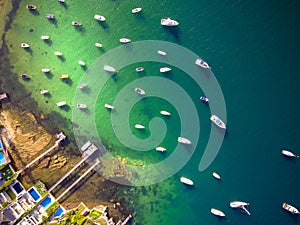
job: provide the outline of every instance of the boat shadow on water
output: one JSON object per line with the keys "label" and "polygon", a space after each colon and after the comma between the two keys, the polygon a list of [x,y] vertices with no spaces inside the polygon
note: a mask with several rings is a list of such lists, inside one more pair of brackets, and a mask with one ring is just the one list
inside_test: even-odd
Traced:
{"label": "boat shadow on water", "polygon": [[71,108],[69,105],[63,105],[65,106],[61,106],[60,109],[67,112],[70,112]]}
{"label": "boat shadow on water", "polygon": [[86,29],[82,26],[75,26],[75,30],[83,34],[84,33],[86,32]]}
{"label": "boat shadow on water", "polygon": [[66,9],[68,9],[68,5],[64,2],[59,2],[61,6],[62,6]]}
{"label": "boat shadow on water", "polygon": [[88,87],[84,87],[86,88],[81,89],[81,92],[88,94],[92,93],[91,89]]}
{"label": "boat shadow on water", "polygon": [[164,25],[163,29],[164,29],[166,33],[168,33],[173,36],[178,44],[180,44],[181,41],[180,38],[181,40],[180,35],[180,28],[176,27],[165,27]]}
{"label": "boat shadow on water", "polygon": [[138,20],[140,22],[146,22],[146,20],[144,15],[141,11],[140,13],[137,13],[135,17],[137,21]]}
{"label": "boat shadow on water", "polygon": [[67,61],[65,60],[67,59],[63,56],[59,56],[58,59],[63,62]]}
{"label": "boat shadow on water", "polygon": [[30,54],[31,56],[33,54],[33,50],[30,48],[25,48],[24,50]]}
{"label": "boat shadow on water", "polygon": [[103,22],[99,21],[98,22],[99,25],[103,30],[108,31],[109,30],[109,26],[104,20]]}
{"label": "boat shadow on water", "polygon": [[46,74],[45,72],[45,76],[49,79],[52,79],[54,76],[52,72],[48,72]]}
{"label": "boat shadow on water", "polygon": [[62,82],[69,85],[70,86],[72,86],[73,82],[70,78],[68,79],[62,79]]}
{"label": "boat shadow on water", "polygon": [[43,41],[45,42],[43,43],[45,43],[50,46],[51,46],[53,42],[51,41],[53,40],[47,39]]}
{"label": "boat shadow on water", "polygon": [[57,28],[57,19],[55,18],[49,20],[50,23],[55,25]]}
{"label": "boat shadow on water", "polygon": [[113,73],[112,75],[111,73],[111,77],[116,83],[119,78],[118,74],[117,73]]}
{"label": "boat shadow on water", "polygon": [[90,113],[91,115],[91,110],[88,109],[90,108],[80,108],[80,111],[84,112],[84,113],[89,115]]}
{"label": "boat shadow on water", "polygon": [[41,14],[37,11],[39,10],[29,10],[31,14],[36,15],[34,16],[39,16]]}

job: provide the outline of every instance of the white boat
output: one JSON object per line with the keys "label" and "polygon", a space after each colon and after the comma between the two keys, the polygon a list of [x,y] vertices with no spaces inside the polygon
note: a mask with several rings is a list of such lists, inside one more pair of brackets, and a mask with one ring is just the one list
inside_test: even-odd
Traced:
{"label": "white boat", "polygon": [[40,70],[45,73],[50,72],[50,69],[46,68],[44,68]]}
{"label": "white boat", "polygon": [[139,88],[135,88],[134,90],[139,94],[141,95],[145,95],[145,91],[143,89]]}
{"label": "white boat", "polygon": [[172,114],[170,112],[164,110],[160,111],[161,116],[162,115],[169,116]]}
{"label": "white boat", "polygon": [[95,14],[94,19],[102,22],[106,20],[107,19],[103,16],[101,15],[96,15]]}
{"label": "white boat", "polygon": [[295,207],[286,203],[283,203],[282,206],[282,208],[288,211],[293,214],[300,214],[299,210]]}
{"label": "white boat", "polygon": [[191,144],[192,143],[189,139],[182,137],[178,137],[177,141],[180,143],[185,144]]}
{"label": "white boat", "polygon": [[192,185],[190,186],[194,185],[193,181],[190,179],[182,176],[181,178],[180,176],[180,181],[185,184],[188,185]]}
{"label": "white boat", "polygon": [[95,46],[100,48],[104,46],[100,43],[95,43]]}
{"label": "white boat", "polygon": [[82,89],[88,86],[87,84],[79,84],[78,87],[80,89]]}
{"label": "white boat", "polygon": [[74,21],[72,21],[72,26],[81,26],[82,24],[82,23]]}
{"label": "white boat", "polygon": [[211,69],[211,68],[205,61],[200,58],[196,60],[195,63],[197,65],[203,68],[207,69]]}
{"label": "white boat", "polygon": [[47,40],[51,37],[44,35],[46,36],[44,36],[39,37],[43,40]]}
{"label": "white boat", "polygon": [[211,208],[211,213],[217,216],[224,217],[225,217],[225,213],[220,210],[213,208]]}
{"label": "white boat", "polygon": [[144,126],[140,124],[136,124],[135,127],[137,129],[145,129],[145,126]]}
{"label": "white boat", "polygon": [[60,107],[65,106],[67,103],[64,101],[60,101],[62,102],[57,102],[57,106]]}
{"label": "white boat", "polygon": [[242,201],[232,201],[231,203],[230,201],[230,206],[231,208],[240,209],[249,215],[250,215],[250,213],[248,209],[247,210],[247,206],[251,205],[250,204]]}
{"label": "white boat", "polygon": [[29,44],[25,43],[21,43],[21,47],[24,48],[29,48],[31,46]]}
{"label": "white boat", "polygon": [[289,157],[297,157],[297,158],[300,156],[296,155],[290,151],[286,150],[282,150],[282,154]]}
{"label": "white boat", "polygon": [[105,104],[104,107],[108,109],[114,109],[114,106],[113,106],[109,104]]}
{"label": "white boat", "polygon": [[210,102],[208,101],[210,100],[206,97],[202,96],[201,95],[200,100],[206,103]]}
{"label": "white boat", "polygon": [[78,62],[79,65],[84,66],[86,65],[84,61],[80,60]]}
{"label": "white boat", "polygon": [[54,14],[46,14],[46,18],[50,19],[54,19],[55,15],[54,17]]}
{"label": "white boat", "polygon": [[211,121],[219,127],[223,129],[226,129],[226,125],[225,124],[220,118],[215,115],[212,115],[210,118]]}
{"label": "white boat", "polygon": [[33,10],[35,10],[37,7],[33,5],[26,5],[26,9]]}
{"label": "white boat", "polygon": [[50,91],[46,90],[41,90],[40,93],[43,94],[43,95],[48,93]]}
{"label": "white boat", "polygon": [[131,10],[133,14],[137,13],[143,10],[141,9],[143,8],[135,8]]}
{"label": "white boat", "polygon": [[157,148],[156,146],[156,151],[163,152],[167,151],[166,150],[166,148],[159,146]]}
{"label": "white boat", "polygon": [[160,72],[162,73],[165,73],[171,71],[172,69],[168,67],[164,67],[160,68]]}
{"label": "white boat", "polygon": [[76,104],[77,108],[83,109],[87,108],[87,105],[85,104],[77,104],[77,106]]}
{"label": "white boat", "polygon": [[170,18],[164,19],[166,18],[162,18],[161,21],[161,25],[166,26],[170,26],[171,27],[179,25],[179,21],[178,23],[177,21]]}
{"label": "white boat", "polygon": [[65,3],[65,0],[57,0],[61,3]]}
{"label": "white boat", "polygon": [[167,55],[167,53],[161,50],[159,50],[156,52],[160,55],[165,56]]}
{"label": "white boat", "polygon": [[108,72],[114,72],[112,73],[116,72],[116,69],[113,67],[108,65],[104,65],[104,70]]}
{"label": "white boat", "polygon": [[118,40],[121,42],[119,43],[127,43],[131,42],[131,40],[127,38],[122,38]]}
{"label": "white boat", "polygon": [[63,54],[61,52],[57,51],[56,50],[54,54],[57,56],[62,56]]}
{"label": "white boat", "polygon": [[215,172],[214,171],[212,175],[217,179],[220,180],[221,178],[221,176],[217,173]]}
{"label": "white boat", "polygon": [[136,70],[136,72],[140,72],[144,71],[144,68],[142,67],[138,67],[134,70]]}

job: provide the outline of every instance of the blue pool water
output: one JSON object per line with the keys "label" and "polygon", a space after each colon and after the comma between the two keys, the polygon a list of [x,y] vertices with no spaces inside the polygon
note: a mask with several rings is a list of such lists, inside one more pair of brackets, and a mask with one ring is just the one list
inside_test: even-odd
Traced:
{"label": "blue pool water", "polygon": [[35,189],[34,187],[33,187],[29,189],[28,192],[34,200],[34,201],[38,201],[41,197]]}
{"label": "blue pool water", "polygon": [[4,155],[1,151],[0,154],[0,165],[2,165],[6,163],[7,162],[5,157],[4,156]]}
{"label": "blue pool water", "polygon": [[17,183],[16,183],[12,186],[14,190],[15,190],[17,194],[21,193],[24,189],[23,188],[18,181]]}
{"label": "blue pool water", "polygon": [[53,202],[51,197],[49,196],[48,196],[39,204],[45,208],[48,208]]}
{"label": "blue pool water", "polygon": [[59,207],[54,214],[54,217],[58,217],[62,215],[65,211],[62,207]]}

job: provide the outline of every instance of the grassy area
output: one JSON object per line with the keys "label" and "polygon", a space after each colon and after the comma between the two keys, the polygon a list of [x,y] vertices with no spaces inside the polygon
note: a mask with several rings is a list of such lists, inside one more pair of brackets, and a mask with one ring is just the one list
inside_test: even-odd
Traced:
{"label": "grassy area", "polygon": [[56,202],[54,202],[50,207],[46,209],[46,212],[48,216],[49,216],[53,215],[58,208],[59,208],[59,204]]}
{"label": "grassy area", "polygon": [[9,165],[6,165],[1,171],[4,178],[6,182],[7,181],[13,177],[13,172],[10,167]]}
{"label": "grassy area", "polygon": [[92,220],[96,219],[102,215],[103,214],[99,211],[95,209],[93,209],[89,214],[88,216],[92,219],[94,219]]}
{"label": "grassy area", "polygon": [[16,197],[16,196],[10,188],[8,188],[5,190],[6,192],[13,201]]}
{"label": "grassy area", "polygon": [[45,184],[44,184],[40,181],[38,181],[38,182],[34,184],[34,186],[38,192],[42,197],[43,198],[47,196],[48,194],[48,192],[45,186]]}

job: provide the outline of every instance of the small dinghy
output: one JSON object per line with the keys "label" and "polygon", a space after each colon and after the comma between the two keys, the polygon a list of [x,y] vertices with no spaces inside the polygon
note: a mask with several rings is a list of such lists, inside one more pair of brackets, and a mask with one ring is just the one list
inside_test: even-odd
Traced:
{"label": "small dinghy", "polygon": [[286,150],[282,150],[282,154],[288,157],[294,158],[298,158],[300,156],[296,155],[290,151]]}
{"label": "small dinghy", "polygon": [[159,146],[157,148],[156,146],[156,151],[163,152],[167,151],[166,150],[166,148]]}
{"label": "small dinghy", "polygon": [[145,129],[145,126],[144,126],[140,124],[136,124],[135,127],[137,129]]}

